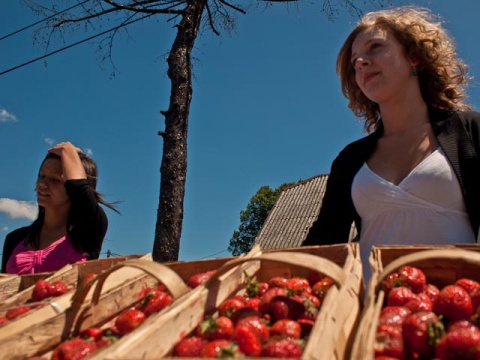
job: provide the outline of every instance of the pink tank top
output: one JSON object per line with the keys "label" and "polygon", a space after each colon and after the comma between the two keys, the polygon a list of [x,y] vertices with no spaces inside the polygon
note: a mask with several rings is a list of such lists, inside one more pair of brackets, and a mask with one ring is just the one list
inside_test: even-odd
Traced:
{"label": "pink tank top", "polygon": [[82,262],[87,260],[86,255],[74,249],[67,235],[56,241],[46,248],[44,249],[34,251],[27,248],[22,241],[17,245],[7,263],[6,267],[7,273],[22,275],[23,274],[30,274],[42,272],[51,272],[56,271],[68,264],[72,264],[78,262]]}

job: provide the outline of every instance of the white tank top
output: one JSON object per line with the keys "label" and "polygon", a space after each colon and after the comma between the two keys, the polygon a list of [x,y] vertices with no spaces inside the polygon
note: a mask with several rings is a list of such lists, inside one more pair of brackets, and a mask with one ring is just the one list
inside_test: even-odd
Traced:
{"label": "white tank top", "polygon": [[443,245],[475,242],[475,236],[470,223],[459,183],[442,149],[438,148],[413,169],[398,185],[390,183],[372,171],[366,162],[356,175],[352,185],[352,197],[355,208],[362,220],[362,225],[360,237],[360,247],[365,279],[369,279],[370,273],[369,258],[371,247],[375,245]]}

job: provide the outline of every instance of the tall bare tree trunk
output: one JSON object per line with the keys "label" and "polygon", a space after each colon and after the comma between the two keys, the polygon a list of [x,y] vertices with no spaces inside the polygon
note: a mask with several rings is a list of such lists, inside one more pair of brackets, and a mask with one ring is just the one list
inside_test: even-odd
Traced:
{"label": "tall bare tree trunk", "polygon": [[192,79],[191,54],[199,29],[206,0],[191,0],[185,9],[182,20],[177,26],[178,32],[168,58],[168,75],[171,80],[172,88],[169,109],[162,113],[165,117],[165,132],[158,132],[163,138],[164,143],[162,161],[160,171],[161,175],[159,205],[157,212],[157,218],[153,251],[153,259],[158,262],[174,261],[178,260],[180,240],[182,229],[187,163],[187,137],[189,113],[192,96]]}

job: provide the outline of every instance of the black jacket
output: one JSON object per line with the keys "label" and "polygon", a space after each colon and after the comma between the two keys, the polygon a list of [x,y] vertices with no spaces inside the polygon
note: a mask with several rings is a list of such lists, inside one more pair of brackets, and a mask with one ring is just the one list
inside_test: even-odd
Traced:
{"label": "black jacket", "polygon": [[[355,209],[351,195],[351,189],[354,177],[373,152],[379,139],[383,132],[383,128],[381,127],[373,133],[346,146],[333,162],[319,216],[312,226],[305,240],[302,245],[324,245],[347,242],[349,237],[352,222],[355,222],[358,233],[361,234],[361,219]],[[459,181],[474,234],[478,234],[480,223],[480,161],[478,155],[480,151],[480,113],[471,111],[463,112],[447,112],[434,109],[430,109],[429,114],[434,132]]]}
{"label": "black jacket", "polygon": [[[66,192],[72,204],[71,211],[67,226],[69,236],[75,248],[86,253],[88,259],[96,259],[99,257],[102,245],[108,226],[108,220],[104,211],[97,201],[93,192],[86,179],[80,179],[76,180],[67,180],[65,183]],[[6,236],[3,248],[1,273],[6,273],[6,265],[13,251],[20,241],[25,240],[31,229],[31,225],[14,230]]]}

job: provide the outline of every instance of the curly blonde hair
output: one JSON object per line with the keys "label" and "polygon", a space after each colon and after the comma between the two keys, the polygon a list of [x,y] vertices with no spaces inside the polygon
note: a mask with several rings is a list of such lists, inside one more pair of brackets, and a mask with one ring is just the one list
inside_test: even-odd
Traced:
{"label": "curly blonde hair", "polygon": [[398,41],[403,45],[407,58],[418,60],[419,64],[416,67],[422,95],[427,105],[444,110],[468,110],[472,108],[466,103],[465,89],[469,80],[467,76],[467,67],[457,55],[454,42],[452,38],[443,27],[441,22],[427,9],[408,6],[368,13],[363,17],[345,41],[337,57],[336,69],[341,81],[342,92],[349,101],[349,107],[357,117],[365,119],[365,130],[369,133],[378,128],[381,122],[380,114],[378,105],[366,97],[357,85],[355,78],[355,71],[351,62],[351,48],[356,36],[366,29],[375,26],[391,30]]}

